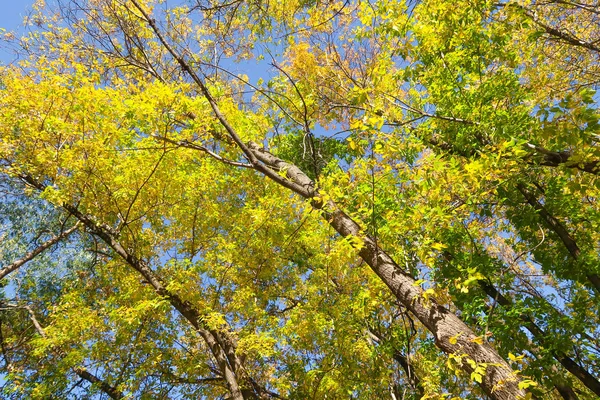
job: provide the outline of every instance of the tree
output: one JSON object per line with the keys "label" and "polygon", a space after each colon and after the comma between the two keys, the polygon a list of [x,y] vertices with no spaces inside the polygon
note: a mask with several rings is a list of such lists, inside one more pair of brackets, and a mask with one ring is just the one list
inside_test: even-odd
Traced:
{"label": "tree", "polygon": [[598,171],[597,40],[597,6],[580,3],[494,3],[485,1],[247,2],[188,1],[175,5],[150,0],[63,0],[36,4],[30,17],[31,32],[14,42],[24,55],[20,62],[1,69],[0,155],[6,208],[1,276],[6,280],[0,329],[8,397],[74,396],[174,398],[481,398],[592,398],[600,394],[599,369]]}

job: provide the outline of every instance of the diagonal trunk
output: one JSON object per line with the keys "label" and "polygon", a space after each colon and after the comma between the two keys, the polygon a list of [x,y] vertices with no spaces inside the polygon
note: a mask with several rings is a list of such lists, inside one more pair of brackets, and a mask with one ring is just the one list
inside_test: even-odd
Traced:
{"label": "diagonal trunk", "polygon": [[108,245],[134,269],[141,274],[144,278],[154,289],[157,294],[167,299],[171,304],[195,329],[202,337],[208,346],[217,363],[230,391],[232,399],[241,400],[248,397],[243,395],[236,373],[241,372],[241,363],[236,356],[230,356],[235,352],[230,348],[232,343],[223,337],[221,333],[203,326],[201,314],[193,305],[167,290],[163,281],[156,275],[152,269],[141,260],[126,251],[109,230],[96,224],[86,216],[73,207],[64,206],[95,234],[99,237]]}
{"label": "diagonal trunk", "polygon": [[75,368],[74,371],[77,375],[91,383],[98,386],[98,387],[112,399],[118,400],[126,397],[118,390],[97,377],[85,369],[81,368]]}
{"label": "diagonal trunk", "polygon": [[486,342],[481,343],[476,334],[453,313],[431,299],[425,299],[421,288],[415,283],[415,279],[401,269],[387,253],[380,248],[372,237],[364,235],[359,225],[341,210],[331,200],[323,202],[311,179],[297,167],[276,157],[253,142],[244,143],[234,128],[223,114],[204,82],[192,67],[169,43],[154,20],[136,0],[129,0],[154,32],[157,39],[179,65],[182,71],[191,78],[208,102],[215,116],[230,138],[243,153],[256,171],[307,199],[312,200],[313,207],[322,211],[325,218],[336,231],[343,236],[353,236],[363,239],[359,255],[385,283],[397,299],[420,320],[423,324],[434,336],[437,346],[445,352],[461,358],[460,367],[469,374],[475,371],[471,365],[474,361],[478,367],[486,367],[480,385],[491,399],[500,400],[517,399],[525,395],[525,391],[518,387],[519,380],[504,359]]}
{"label": "diagonal trunk", "polygon": [[[537,211],[546,224],[561,240],[573,259],[577,260],[581,253],[581,251],[575,240],[561,222],[551,214],[547,210],[538,200],[533,194],[528,191],[523,184],[518,184],[517,188],[525,198],[530,205]],[[596,291],[600,292],[600,276],[597,274],[586,273],[586,278],[592,285]]]}
{"label": "diagonal trunk", "polygon": [[[125,398],[123,393],[115,387],[91,373],[87,369],[80,367],[76,367],[72,369],[80,378],[100,388],[100,390],[108,395],[111,399],[118,400]],[[39,322],[33,310],[28,306],[22,307],[28,312],[35,329],[41,337],[46,337],[46,332]]]}
{"label": "diagonal trunk", "polygon": [[412,368],[408,355],[405,355],[399,350],[391,343],[379,334],[370,329],[369,328],[368,332],[370,336],[373,341],[380,344],[385,341],[386,346],[391,346],[393,351],[392,356],[395,361],[400,365],[406,375],[408,381],[414,390],[422,397],[425,395],[423,389],[421,381],[415,373],[414,367]]}
{"label": "diagonal trunk", "polygon": [[433,334],[437,346],[446,353],[465,357],[460,367],[468,373],[473,373],[473,367],[466,360],[473,360],[479,365],[486,365],[485,374],[480,385],[491,399],[516,399],[526,394],[518,385],[519,380],[502,357],[486,342],[480,343],[475,333],[453,313],[432,299],[425,299],[422,290],[413,277],[403,271],[385,251],[379,247],[373,238],[365,234],[358,224],[347,215],[332,201],[323,202],[311,179],[298,168],[276,157],[253,142],[246,145],[253,158],[274,172],[285,172],[288,188],[296,188],[295,192],[312,201],[313,207],[322,211],[324,217],[337,232],[344,237],[353,236],[362,239],[359,255],[385,283],[397,299],[418,318],[425,327]]}
{"label": "diagonal trunk", "polygon": [[[217,363],[229,390],[231,399],[241,400],[257,397],[253,389],[259,387],[244,375],[246,375],[239,357],[235,353],[235,345],[225,333],[207,328],[202,321],[202,314],[190,303],[181,299],[178,295],[170,292],[160,277],[156,275],[147,264],[126,250],[116,238],[116,233],[112,231],[110,227],[96,223],[90,216],[81,213],[77,208],[64,203],[62,207],[74,216],[93,234],[103,241],[131,267],[139,273],[154,289],[156,294],[168,300],[173,307],[186,319],[205,341]],[[45,186],[29,176],[21,176],[24,181],[38,190],[43,190]]]}
{"label": "diagonal trunk", "polygon": [[60,234],[53,237],[25,255],[24,257],[0,269],[0,279],[2,279],[28,262],[32,260],[37,256],[46,250],[70,235],[74,232],[79,228],[79,224],[75,224],[74,226],[67,230],[60,233]]}
{"label": "diagonal trunk", "polygon": [[[552,350],[553,357],[567,370],[582,382],[590,390],[600,397],[600,382],[591,374],[563,352],[559,350]],[[525,314],[519,314],[518,317],[524,324],[524,326],[539,343],[543,346],[547,341],[545,332],[536,324],[531,317]],[[501,293],[492,285],[483,281],[479,281],[480,286],[486,294],[492,298],[509,311],[512,307],[512,302]]]}

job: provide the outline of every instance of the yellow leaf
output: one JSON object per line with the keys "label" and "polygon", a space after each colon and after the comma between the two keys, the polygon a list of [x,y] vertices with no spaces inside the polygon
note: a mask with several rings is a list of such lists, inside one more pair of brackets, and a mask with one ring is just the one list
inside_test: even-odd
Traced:
{"label": "yellow leaf", "polygon": [[458,334],[449,338],[449,340],[450,344],[455,345],[457,343],[458,339],[462,333],[458,333]]}
{"label": "yellow leaf", "polygon": [[525,356],[526,355],[515,356],[513,353],[509,352],[508,356],[511,361],[515,362],[523,360],[523,359]]}
{"label": "yellow leaf", "polygon": [[520,389],[526,389],[530,387],[534,387],[537,386],[537,382],[527,379],[525,379],[518,383],[519,390]]}
{"label": "yellow leaf", "polygon": [[354,150],[358,149],[356,144],[352,139],[353,138],[348,138],[348,140],[347,140],[351,149]]}
{"label": "yellow leaf", "polygon": [[441,251],[442,250],[448,247],[444,244],[440,243],[435,242],[437,243],[432,244],[431,246],[433,249]]}
{"label": "yellow leaf", "polygon": [[470,340],[471,342],[476,343],[481,345],[484,342],[483,337],[479,336],[471,339]]}
{"label": "yellow leaf", "polygon": [[428,288],[430,289],[425,290],[422,295],[425,300],[429,300],[429,297],[435,294],[435,290],[431,288]]}

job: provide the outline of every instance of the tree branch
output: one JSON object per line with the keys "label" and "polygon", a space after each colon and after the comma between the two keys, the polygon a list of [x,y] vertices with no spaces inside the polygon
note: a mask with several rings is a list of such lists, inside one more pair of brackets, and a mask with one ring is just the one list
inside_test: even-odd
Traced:
{"label": "tree branch", "polygon": [[0,279],[5,278],[9,274],[22,266],[29,261],[30,261],[47,249],[70,235],[78,229],[80,225],[78,221],[74,226],[67,230],[59,234],[48,240],[27,254],[22,258],[0,269]]}
{"label": "tree branch", "polygon": [[[81,378],[98,387],[111,398],[117,400],[122,399],[125,397],[121,391],[107,383],[107,382],[90,373],[85,368],[75,367],[71,369]],[[28,305],[23,305],[21,306],[8,304],[9,306],[13,306],[16,308],[21,308],[27,311],[35,329],[41,337],[46,338],[47,336],[45,331],[39,322],[32,308]]]}
{"label": "tree branch", "polygon": [[[597,395],[600,396],[600,382],[592,375],[571,358],[559,349],[551,349],[551,353],[556,360],[567,370],[580,380],[584,385]],[[548,345],[545,332],[537,325],[531,317],[523,313],[520,313],[516,316],[523,322],[525,327],[538,342],[543,346]],[[495,288],[491,283],[479,280],[479,285],[485,293],[496,301],[509,312],[513,307],[512,302]]]}
{"label": "tree branch", "polygon": [[[535,209],[546,224],[561,240],[573,259],[577,260],[581,253],[581,251],[577,244],[577,243],[560,221],[547,211],[547,210],[538,200],[533,194],[528,191],[524,185],[520,183],[517,188],[525,198],[528,203]],[[595,289],[600,293],[600,276],[597,274],[592,274],[586,273],[586,277]]]}
{"label": "tree branch", "polygon": [[[337,206],[332,200],[323,201],[310,178],[297,167],[280,159],[262,148],[258,144],[251,142],[247,146],[254,152],[256,158],[274,170],[285,172],[286,178],[295,182],[298,187],[311,188],[310,191],[302,190],[297,193],[311,200],[314,208],[321,210],[328,223],[343,237],[353,236],[362,240],[358,254],[384,282],[399,301],[418,318],[421,322],[434,336],[438,347],[448,354],[452,354],[458,351],[464,353],[477,362],[489,364],[480,386],[492,399],[507,399],[525,395],[524,391],[518,388],[519,379],[513,373],[510,367],[487,342],[477,345],[476,334],[454,314],[431,299],[425,300],[423,296],[423,290],[407,272],[403,271],[387,253],[379,247],[373,238],[365,234],[358,224],[341,210]],[[460,366],[469,373],[474,372],[467,362]],[[451,337],[459,338],[453,343],[449,342]]]}

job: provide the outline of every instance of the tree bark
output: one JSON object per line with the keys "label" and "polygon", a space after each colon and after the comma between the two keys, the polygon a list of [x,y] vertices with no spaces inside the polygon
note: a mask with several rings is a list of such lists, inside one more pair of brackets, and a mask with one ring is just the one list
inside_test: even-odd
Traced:
{"label": "tree bark", "polygon": [[[480,344],[476,334],[454,314],[432,299],[425,299],[422,290],[413,277],[401,269],[387,253],[379,247],[373,238],[365,234],[358,224],[347,215],[331,200],[323,202],[311,179],[297,167],[278,158],[251,141],[245,146],[252,152],[253,158],[277,173],[285,171],[285,178],[277,174],[268,174],[276,176],[275,181],[282,179],[289,181],[287,187],[293,186],[299,189],[294,192],[312,201],[313,207],[322,211],[324,217],[337,232],[344,237],[351,236],[362,239],[359,255],[385,283],[397,299],[420,320],[423,325],[433,334],[437,346],[448,354],[465,357],[487,367],[480,386],[489,397],[496,400],[515,399],[525,395],[525,391],[518,387],[519,380],[504,359],[486,342]],[[473,372],[471,365],[465,360],[459,366],[469,374]]]}
{"label": "tree bark", "polygon": [[85,369],[79,368],[74,368],[74,372],[83,379],[84,379],[91,383],[96,385],[105,393],[112,399],[118,400],[124,398],[124,395],[119,391],[94,375],[89,372]]}
{"label": "tree bark", "polygon": [[[518,387],[519,380],[504,359],[487,343],[478,344],[479,339],[472,330],[454,314],[431,299],[425,299],[421,288],[415,284],[415,280],[395,263],[390,256],[378,247],[376,241],[368,235],[364,235],[359,225],[348,216],[331,201],[323,202],[311,179],[297,167],[276,157],[253,142],[244,143],[236,131],[222,113],[217,103],[200,77],[186,61],[168,42],[153,19],[136,0],[130,0],[154,32],[158,40],[196,85],[209,104],[216,118],[236,145],[243,153],[256,171],[307,199],[312,200],[313,207],[322,210],[324,216],[332,227],[344,237],[354,236],[362,239],[362,245],[359,251],[361,257],[383,281],[403,305],[413,313],[434,336],[437,346],[446,353],[467,357],[478,364],[486,364],[486,370],[480,386],[494,400],[516,399],[525,395],[525,391]],[[474,372],[471,366],[466,360],[460,363],[461,368],[468,373]],[[285,173],[285,177],[281,176],[280,172]]]}
{"label": "tree bark", "polygon": [[115,239],[115,235],[106,228],[95,223],[87,216],[81,213],[73,207],[66,205],[65,208],[74,215],[93,233],[98,236],[146,280],[154,289],[157,294],[167,299],[171,304],[195,329],[202,337],[216,360],[231,395],[231,399],[242,400],[249,397],[243,395],[236,372],[242,372],[241,363],[235,354],[235,350],[229,348],[233,344],[227,339],[223,338],[221,333],[203,326],[201,314],[193,305],[167,290],[166,286],[148,265],[124,249],[122,245]]}
{"label": "tree bark", "polygon": [[511,2],[509,5],[518,8],[537,25],[543,29],[550,37],[573,46],[584,48],[600,54],[600,48],[595,44],[598,42],[589,42],[581,39],[575,36],[570,32],[561,30],[551,25],[539,18],[539,17],[535,10],[529,9],[515,2]]}

